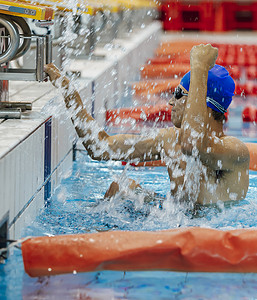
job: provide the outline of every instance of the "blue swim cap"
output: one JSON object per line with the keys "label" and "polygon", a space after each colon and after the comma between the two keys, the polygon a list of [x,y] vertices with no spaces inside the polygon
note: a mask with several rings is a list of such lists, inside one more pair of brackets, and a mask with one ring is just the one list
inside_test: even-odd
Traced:
{"label": "blue swim cap", "polygon": [[[212,69],[210,69],[208,73],[207,90],[207,99],[206,97],[207,106],[218,112],[225,113],[230,104],[232,100],[232,96],[234,95],[235,85],[234,81],[225,68],[219,65],[215,65]],[[180,83],[187,91],[189,91],[190,81],[190,71],[185,74]]]}

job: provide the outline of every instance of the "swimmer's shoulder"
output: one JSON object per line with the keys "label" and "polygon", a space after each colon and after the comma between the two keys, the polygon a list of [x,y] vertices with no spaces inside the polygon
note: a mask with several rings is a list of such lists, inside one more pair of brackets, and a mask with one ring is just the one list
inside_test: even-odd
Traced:
{"label": "swimmer's shoulder", "polygon": [[247,147],[244,142],[243,142],[237,138],[232,136],[225,136],[221,138],[224,147],[224,151],[225,151],[229,152],[230,156],[234,157],[235,161],[240,162],[244,162],[249,163],[250,159],[250,156],[249,151]]}

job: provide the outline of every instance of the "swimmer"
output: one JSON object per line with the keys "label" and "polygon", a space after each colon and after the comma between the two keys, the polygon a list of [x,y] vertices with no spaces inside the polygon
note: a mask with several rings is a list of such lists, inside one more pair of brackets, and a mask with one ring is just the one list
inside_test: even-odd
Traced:
{"label": "swimmer", "polygon": [[[95,121],[85,108],[77,91],[70,88],[68,79],[62,76],[57,68],[52,64],[46,65],[45,70],[54,85],[61,86],[67,108],[74,111],[72,119],[78,134],[89,155],[95,160],[123,160],[128,161],[132,160],[147,161],[162,160],[166,163],[171,184],[171,194],[175,200],[204,204],[212,204],[221,201],[243,200],[247,193],[249,182],[249,163],[250,157],[248,149],[241,141],[234,137],[225,135],[223,130],[224,114],[231,102],[235,87],[234,82],[224,67],[215,64],[218,54],[218,49],[208,44],[193,47],[190,54],[190,63],[191,71],[184,76],[169,102],[172,107],[171,117],[174,127],[160,129],[154,137],[144,137],[140,135],[122,134],[110,136],[102,129],[98,127]],[[119,191],[118,183],[113,183],[105,195],[112,196]],[[130,188],[138,188],[137,184],[133,182]]]}

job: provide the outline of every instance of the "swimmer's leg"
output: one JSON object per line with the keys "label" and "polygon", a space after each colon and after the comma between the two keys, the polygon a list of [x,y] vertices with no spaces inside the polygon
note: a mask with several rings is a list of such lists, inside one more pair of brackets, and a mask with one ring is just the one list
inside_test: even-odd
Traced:
{"label": "swimmer's leg", "polygon": [[[113,181],[110,186],[106,192],[104,196],[105,200],[107,198],[110,198],[116,195],[120,190],[119,184],[117,182]],[[129,179],[130,184],[128,186],[130,190],[142,189],[140,185],[141,184],[136,183],[136,181],[132,179]]]}

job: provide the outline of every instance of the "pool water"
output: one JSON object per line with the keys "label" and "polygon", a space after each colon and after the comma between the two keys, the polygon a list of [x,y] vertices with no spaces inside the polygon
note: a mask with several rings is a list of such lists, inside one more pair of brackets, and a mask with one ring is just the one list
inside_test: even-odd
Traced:
{"label": "pool water", "polygon": [[[77,157],[70,172],[64,175],[61,185],[57,188],[49,203],[24,230],[24,236],[71,234],[93,232],[99,232],[109,230],[155,230],[191,226],[197,226],[224,229],[257,227],[257,172],[250,172],[250,184],[247,196],[244,201],[224,205],[222,202],[212,207],[203,207],[196,212],[174,204],[168,197],[170,185],[166,168],[136,168],[129,166],[124,168],[120,162],[100,162],[92,161],[84,151],[76,151]],[[5,264],[0,265],[0,299],[169,299],[255,299],[257,294],[257,274],[188,273],[170,272],[125,272],[110,271],[63,275],[39,278],[31,278],[24,272],[21,253],[20,249],[11,249],[9,257]],[[112,201],[103,200],[104,193],[114,179],[130,177],[138,181],[150,194],[154,192],[159,195],[156,202],[144,203],[142,195],[131,195],[124,200],[115,197]],[[239,111],[236,107],[231,109],[229,122],[226,126],[226,134],[236,136],[245,142],[251,142],[256,141],[256,124],[242,124]],[[159,203],[163,197],[166,198],[161,209]]]}

